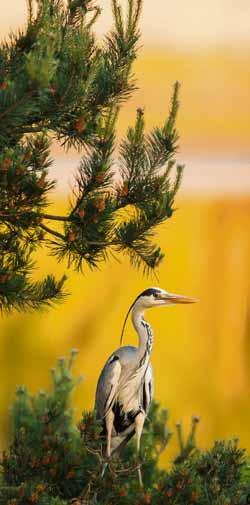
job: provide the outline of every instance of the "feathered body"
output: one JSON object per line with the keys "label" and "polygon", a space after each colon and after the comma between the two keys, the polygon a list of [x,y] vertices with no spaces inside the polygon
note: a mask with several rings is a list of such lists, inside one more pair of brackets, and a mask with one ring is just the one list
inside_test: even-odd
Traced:
{"label": "feathered body", "polygon": [[[143,321],[144,328],[150,335],[143,353],[140,348],[129,346],[122,347],[115,351],[108,360],[103,369],[98,382],[96,394],[96,409],[98,418],[104,419],[111,409],[114,415],[113,425],[111,439],[111,454],[129,440],[135,432],[134,422],[137,415],[142,412],[146,417],[153,397],[153,374],[150,362],[150,356],[152,348],[152,334],[149,324]],[[106,431],[105,422],[104,427]]]}

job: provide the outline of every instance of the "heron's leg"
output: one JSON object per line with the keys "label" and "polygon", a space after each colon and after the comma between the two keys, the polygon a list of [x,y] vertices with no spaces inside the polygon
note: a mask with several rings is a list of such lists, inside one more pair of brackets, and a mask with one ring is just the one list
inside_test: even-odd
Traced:
{"label": "heron's leg", "polygon": [[136,417],[135,420],[135,426],[136,440],[136,444],[138,455],[140,454],[140,442],[144,424],[145,419],[145,415],[143,412],[139,412]]}
{"label": "heron's leg", "polygon": [[105,418],[106,427],[107,433],[107,453],[106,451],[107,458],[110,458],[111,454],[111,440],[113,425],[114,418],[114,414],[112,410],[110,410],[107,414]]}
{"label": "heron's leg", "polygon": [[[144,424],[145,418],[145,414],[142,412],[141,412],[136,416],[135,420],[135,424],[136,442],[137,451],[138,457],[140,454],[140,442]],[[142,488],[143,487],[143,483],[142,478],[141,469],[139,466],[138,471],[139,484]]]}

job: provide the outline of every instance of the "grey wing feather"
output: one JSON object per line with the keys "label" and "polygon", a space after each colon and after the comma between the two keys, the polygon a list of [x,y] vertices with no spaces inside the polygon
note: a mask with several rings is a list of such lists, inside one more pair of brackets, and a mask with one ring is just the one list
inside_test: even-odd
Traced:
{"label": "grey wing feather", "polygon": [[108,361],[104,367],[99,378],[96,391],[95,408],[97,413],[97,417],[103,419],[111,409],[119,388],[119,381],[121,373],[121,366],[120,361],[118,356],[112,356]]}

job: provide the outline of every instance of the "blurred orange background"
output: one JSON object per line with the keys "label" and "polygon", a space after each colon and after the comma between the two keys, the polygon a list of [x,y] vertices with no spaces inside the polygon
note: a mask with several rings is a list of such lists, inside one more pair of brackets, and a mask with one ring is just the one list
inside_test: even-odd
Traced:
{"label": "blurred orange background", "polygon": [[[215,439],[238,435],[242,445],[250,449],[249,425],[250,361],[250,235],[250,141],[250,64],[249,1],[212,0],[204,5],[196,0],[176,0],[173,5],[165,0],[144,0],[142,19],[142,48],[134,68],[139,88],[122,110],[118,133],[119,139],[134,119],[136,108],[143,105],[148,128],[163,121],[168,110],[172,84],[176,79],[181,82],[181,105],[178,121],[180,136],[179,161],[186,163],[183,183],[176,205],[177,211],[168,223],[159,228],[157,237],[167,255],[158,273],[160,287],[199,298],[201,303],[191,307],[176,307],[148,312],[148,318],[154,328],[155,342],[152,359],[155,371],[156,397],[170,412],[170,428],[181,418],[187,430],[191,414],[200,414],[202,418],[198,438],[199,446],[206,447]],[[119,336],[124,315],[133,298],[143,289],[158,282],[153,278],[146,279],[132,269],[125,257],[120,257],[121,264],[112,260],[98,271],[92,272],[86,270],[84,276],[70,272],[68,284],[71,295],[63,305],[41,314],[18,314],[2,318],[0,326],[0,370],[1,396],[0,400],[1,428],[0,443],[4,446],[10,422],[8,408],[13,398],[16,384],[26,384],[32,392],[49,386],[48,370],[59,356],[66,353],[73,346],[80,350],[75,371],[84,373],[84,381],[75,394],[76,416],[80,416],[82,410],[92,408],[97,377],[104,361],[119,344]],[[54,206],[62,212],[67,204],[67,194],[79,157],[74,151],[67,155],[54,145],[55,164],[51,174],[59,179]],[[11,30],[25,23],[26,10],[24,0],[0,0],[1,14],[0,26],[2,38]],[[43,250],[38,255],[39,275],[48,272],[64,272],[65,265],[58,266]],[[104,10],[98,24],[97,36],[101,38],[112,22],[109,0],[98,2]],[[126,343],[137,342],[129,325],[126,332]],[[165,457],[171,458],[175,449],[174,441]]]}

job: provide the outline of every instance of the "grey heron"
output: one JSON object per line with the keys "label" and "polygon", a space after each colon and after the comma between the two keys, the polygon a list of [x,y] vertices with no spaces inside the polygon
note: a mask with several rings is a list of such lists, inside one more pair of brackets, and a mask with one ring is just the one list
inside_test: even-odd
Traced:
{"label": "grey heron", "polygon": [[[107,446],[106,453],[108,459],[116,451],[124,446],[135,433],[137,451],[140,452],[140,443],[144,422],[153,398],[153,374],[150,359],[153,343],[153,335],[151,327],[144,319],[144,311],[153,307],[196,302],[194,298],[173,294],[159,288],[148,288],[141,293],[132,304],[126,316],[122,329],[121,342],[128,317],[131,311],[133,325],[139,340],[138,347],[126,346],[118,348],[109,358],[104,366],[99,378],[96,391],[95,407],[98,419],[102,420],[104,429],[107,439]],[[142,485],[141,475],[139,471],[139,480]]]}

